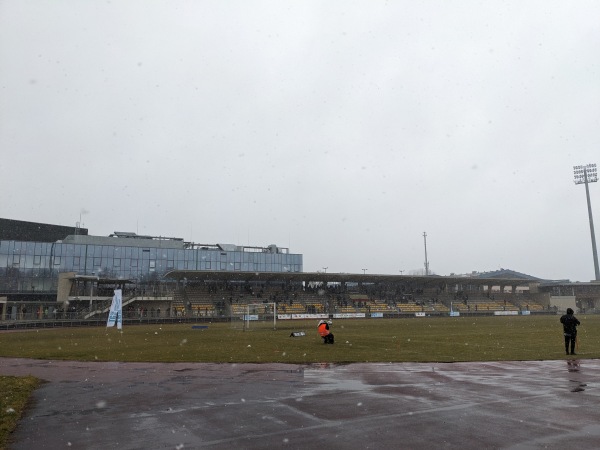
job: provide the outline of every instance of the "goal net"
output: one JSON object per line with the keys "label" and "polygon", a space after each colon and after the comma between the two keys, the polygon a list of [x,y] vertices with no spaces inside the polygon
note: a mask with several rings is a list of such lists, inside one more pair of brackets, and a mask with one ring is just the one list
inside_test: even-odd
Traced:
{"label": "goal net", "polygon": [[245,305],[245,310],[243,315],[241,318],[242,326],[244,331],[249,331],[255,329],[276,329],[277,321],[277,308],[276,303],[254,303]]}

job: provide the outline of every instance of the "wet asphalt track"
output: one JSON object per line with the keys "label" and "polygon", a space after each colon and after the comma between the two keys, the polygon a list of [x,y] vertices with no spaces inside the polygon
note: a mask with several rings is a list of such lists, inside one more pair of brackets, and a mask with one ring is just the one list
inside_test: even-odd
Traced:
{"label": "wet asphalt track", "polygon": [[34,393],[33,403],[13,437],[9,449],[193,449],[197,448],[236,449],[282,448],[299,449],[325,448],[330,449],[439,449],[529,449],[600,448],[600,362],[596,360],[575,360],[479,363],[414,363],[329,365],[161,363],[74,362],[0,358],[0,375],[33,375],[48,381]]}

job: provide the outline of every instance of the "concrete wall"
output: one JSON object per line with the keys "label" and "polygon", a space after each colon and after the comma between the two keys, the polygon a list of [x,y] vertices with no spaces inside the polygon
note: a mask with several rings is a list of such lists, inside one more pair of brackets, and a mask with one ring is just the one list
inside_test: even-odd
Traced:
{"label": "concrete wall", "polygon": [[576,296],[550,296],[550,306],[552,307],[556,306],[559,313],[565,313],[567,308],[572,308],[577,314],[576,301]]}
{"label": "concrete wall", "polygon": [[66,302],[68,299],[72,284],[71,278],[75,277],[75,272],[65,272],[63,273],[59,273],[58,281],[57,296],[57,302]]}
{"label": "concrete wall", "polygon": [[7,312],[7,297],[0,297],[0,320],[6,320]]}

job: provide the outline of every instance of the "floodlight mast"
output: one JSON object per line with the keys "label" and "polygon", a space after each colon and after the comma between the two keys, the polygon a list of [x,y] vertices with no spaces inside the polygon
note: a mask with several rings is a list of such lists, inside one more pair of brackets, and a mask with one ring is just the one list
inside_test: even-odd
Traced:
{"label": "floodlight mast", "polygon": [[585,184],[587,203],[590,227],[592,246],[595,274],[595,280],[600,281],[600,272],[597,253],[596,243],[590,197],[588,183],[594,182],[598,182],[597,169],[596,164],[589,164],[585,165],[573,166],[574,172],[574,181],[576,185],[581,184]]}
{"label": "floodlight mast", "polygon": [[425,275],[428,276],[429,274],[429,264],[427,256],[427,242],[426,238],[427,236],[426,232],[423,232],[424,241],[425,259],[424,265],[425,267]]}

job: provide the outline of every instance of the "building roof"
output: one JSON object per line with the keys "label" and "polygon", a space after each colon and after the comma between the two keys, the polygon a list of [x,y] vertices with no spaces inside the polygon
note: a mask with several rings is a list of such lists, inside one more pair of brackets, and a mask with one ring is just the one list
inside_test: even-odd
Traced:
{"label": "building roof", "polygon": [[85,228],[48,224],[0,218],[0,240],[11,241],[42,242],[55,242],[63,239],[69,235],[87,235],[89,231]]}
{"label": "building roof", "polygon": [[478,273],[477,272],[476,276],[482,278],[495,279],[497,278],[504,279],[508,278],[513,279],[519,279],[533,281],[543,281],[542,279],[526,274],[518,272],[513,270],[500,268],[502,269],[494,271]]}

